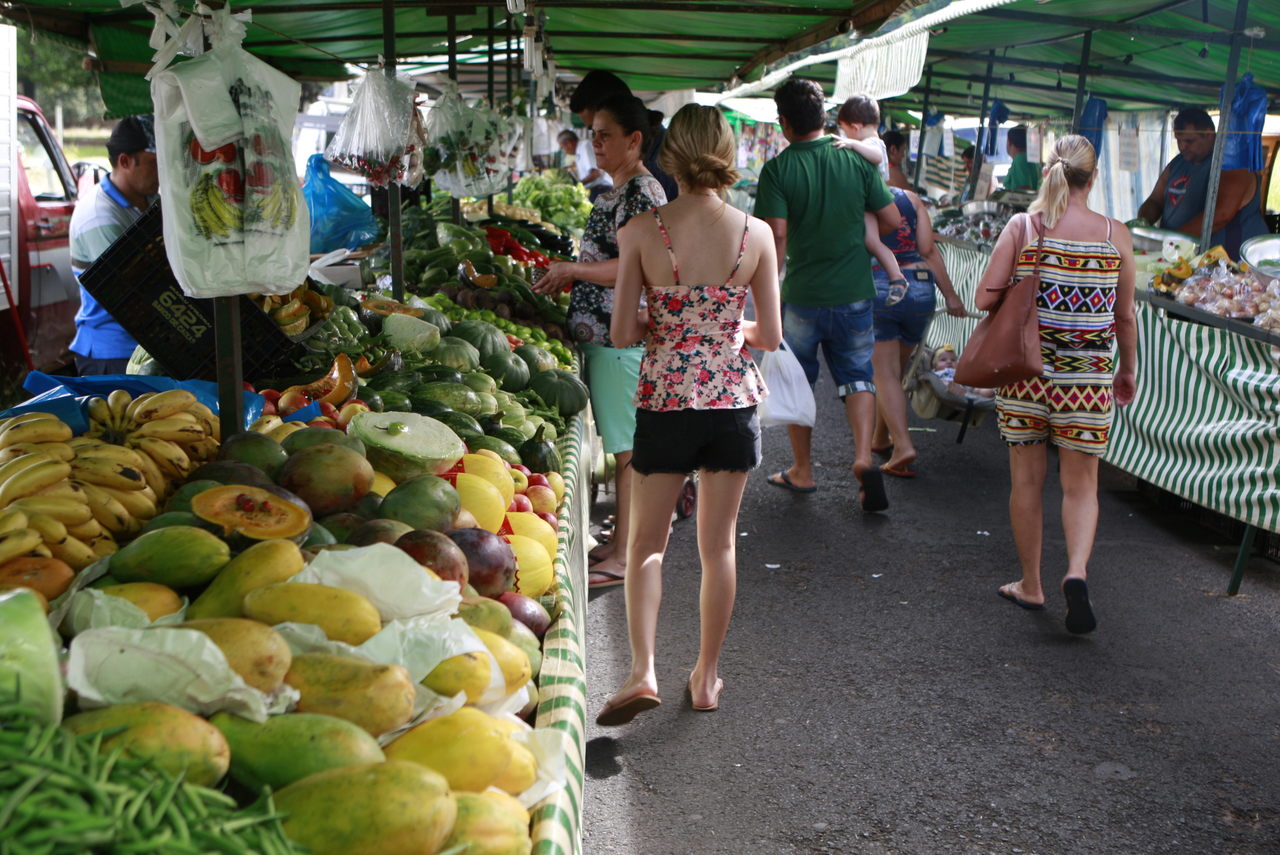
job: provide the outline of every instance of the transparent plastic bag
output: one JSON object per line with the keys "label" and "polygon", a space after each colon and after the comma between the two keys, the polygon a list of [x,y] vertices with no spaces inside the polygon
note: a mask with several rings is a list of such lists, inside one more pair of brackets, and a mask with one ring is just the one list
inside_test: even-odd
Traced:
{"label": "transparent plastic bag", "polygon": [[428,114],[426,132],[429,145],[428,168],[434,168],[434,181],[456,198],[488,196],[505,188],[519,150],[524,125],[520,119],[492,108],[483,101],[469,107],[455,86],[449,85]]}
{"label": "transparent plastic bag", "polygon": [[352,104],[325,153],[327,158],[367,178],[372,185],[383,186],[403,178],[407,169],[414,112],[414,89],[411,83],[376,70],[365,75],[352,96]]}
{"label": "transparent plastic bag", "polygon": [[338,249],[357,249],[373,241],[378,232],[378,225],[370,207],[353,192],[331,176],[328,163],[322,154],[314,154],[308,159],[306,175],[302,190],[311,216],[310,249],[312,254],[326,253]]}

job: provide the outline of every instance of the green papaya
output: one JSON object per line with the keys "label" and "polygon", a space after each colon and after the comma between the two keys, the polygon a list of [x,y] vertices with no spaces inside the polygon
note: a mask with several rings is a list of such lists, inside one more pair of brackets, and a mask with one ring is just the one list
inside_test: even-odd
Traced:
{"label": "green papaya", "polygon": [[274,792],[308,776],[329,769],[358,764],[383,762],[385,757],[376,739],[359,726],[335,716],[311,713],[294,713],[271,717],[264,723],[257,723],[233,714],[221,712],[211,717],[211,723],[221,731],[231,749],[230,776],[240,784],[255,792],[268,785]]}
{"label": "green papaya", "polygon": [[204,529],[182,524],[154,530],[143,534],[110,556],[108,572],[123,582],[147,581],[154,582],[178,589],[202,585],[212,580],[230,560],[230,548],[222,539]]}

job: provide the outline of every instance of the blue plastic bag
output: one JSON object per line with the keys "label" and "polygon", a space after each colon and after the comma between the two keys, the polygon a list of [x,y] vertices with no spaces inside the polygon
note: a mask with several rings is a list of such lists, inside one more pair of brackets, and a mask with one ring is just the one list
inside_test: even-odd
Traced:
{"label": "blue plastic bag", "polygon": [[997,139],[1000,125],[1009,119],[1009,111],[1007,106],[997,97],[990,106],[988,121],[988,130],[984,140],[983,156],[994,156],[997,152]]}
{"label": "blue plastic bag", "polygon": [[1108,112],[1108,105],[1105,99],[1090,97],[1082,111],[1079,123],[1079,134],[1089,140],[1094,148],[1096,156],[1101,160],[1102,154],[1103,133]]}
{"label": "blue plastic bag", "polygon": [[[0,414],[0,418],[16,415],[25,412],[48,412],[57,416],[77,434],[83,434],[89,427],[82,405],[87,398],[97,396],[106,398],[114,389],[123,389],[133,396],[179,388],[186,389],[217,415],[219,411],[217,384],[208,381],[196,380],[177,381],[167,377],[136,375],[104,375],[80,377],[63,377],[32,370],[24,381],[22,388],[36,396]],[[244,423],[245,429],[263,413],[264,399],[258,394],[245,391],[243,395]]]}
{"label": "blue plastic bag", "polygon": [[330,175],[330,167],[322,153],[309,156],[304,184],[302,190],[311,215],[310,250],[311,254],[321,254],[344,248],[354,250],[371,243],[379,230],[371,208],[354,193]]}
{"label": "blue plastic bag", "polygon": [[1266,91],[1255,84],[1252,73],[1246,73],[1239,80],[1235,87],[1227,136],[1224,141],[1222,166],[1223,170],[1240,169],[1258,172],[1265,167],[1261,137],[1268,107],[1268,97]]}

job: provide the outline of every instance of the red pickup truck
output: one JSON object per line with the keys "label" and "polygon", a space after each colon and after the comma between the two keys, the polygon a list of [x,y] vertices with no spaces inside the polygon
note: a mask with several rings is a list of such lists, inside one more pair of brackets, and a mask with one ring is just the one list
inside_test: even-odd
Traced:
{"label": "red pickup truck", "polygon": [[[17,166],[9,190],[10,217],[0,210],[0,223],[8,224],[10,233],[0,225],[0,240],[13,239],[13,258],[7,266],[9,293],[0,291],[0,341],[6,378],[10,382],[30,365],[43,370],[60,370],[71,363],[68,346],[74,333],[74,317],[79,305],[79,290],[70,266],[69,225],[78,195],[77,177],[38,105],[27,97],[18,96],[15,134]],[[7,254],[7,245],[0,252]]]}

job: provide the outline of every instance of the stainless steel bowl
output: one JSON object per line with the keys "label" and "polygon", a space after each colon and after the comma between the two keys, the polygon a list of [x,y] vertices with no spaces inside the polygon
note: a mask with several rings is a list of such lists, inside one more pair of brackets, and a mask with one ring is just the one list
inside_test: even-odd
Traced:
{"label": "stainless steel bowl", "polygon": [[1130,230],[1134,248],[1141,251],[1154,252],[1159,252],[1163,250],[1165,240],[1188,240],[1194,243],[1195,239],[1176,231],[1144,226],[1132,226]]}
{"label": "stainless steel bowl", "polygon": [[1258,281],[1267,284],[1272,280],[1280,278],[1279,274],[1258,270],[1259,262],[1274,261],[1280,262],[1280,235],[1274,234],[1265,234],[1248,239],[1241,245],[1240,260],[1247,264],[1250,270]]}
{"label": "stainless steel bowl", "polygon": [[972,200],[964,203],[961,207],[962,212],[966,215],[970,216],[984,214],[998,214],[1003,210],[1003,206],[998,202],[987,200]]}

